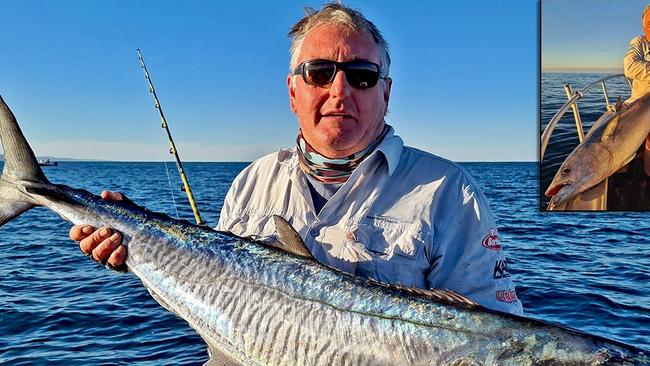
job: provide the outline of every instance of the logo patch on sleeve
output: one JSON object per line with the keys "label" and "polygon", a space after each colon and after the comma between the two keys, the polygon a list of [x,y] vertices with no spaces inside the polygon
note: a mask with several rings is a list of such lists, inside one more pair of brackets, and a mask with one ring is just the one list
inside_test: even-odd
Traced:
{"label": "logo patch on sleeve", "polygon": [[496,300],[501,302],[512,303],[517,302],[518,300],[516,293],[514,290],[501,290],[496,292]]}
{"label": "logo patch on sleeve", "polygon": [[507,271],[507,265],[506,260],[497,260],[493,272],[493,278],[496,279],[500,279],[510,277],[510,275]]}
{"label": "logo patch on sleeve", "polygon": [[486,248],[493,250],[498,251],[502,249],[496,228],[491,228],[488,233],[486,237],[482,240],[482,245]]}

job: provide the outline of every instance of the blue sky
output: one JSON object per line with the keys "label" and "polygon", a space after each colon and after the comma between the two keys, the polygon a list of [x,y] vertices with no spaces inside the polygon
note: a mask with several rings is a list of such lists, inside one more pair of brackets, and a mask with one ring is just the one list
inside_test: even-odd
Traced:
{"label": "blue sky", "polygon": [[597,69],[604,69],[617,72],[622,72],[623,66],[623,57],[632,38],[642,33],[641,16],[644,7],[650,3],[646,0],[627,0],[623,1],[603,0],[543,0],[541,13],[542,45],[542,67],[543,71],[560,70],[572,70],[587,71]]}
{"label": "blue sky", "polygon": [[[248,161],[294,143],[298,123],[289,108],[286,84],[289,57],[287,31],[303,14],[302,5],[320,8],[322,1],[86,1],[0,0],[4,22],[0,35],[0,93],[13,110],[37,155],[105,160],[156,161],[169,159],[167,142],[137,59],[136,48],[142,50],[183,161]],[[382,30],[391,47],[393,86],[387,119],[408,144],[457,161],[535,161],[537,140],[537,2],[514,0],[498,2],[377,1],[348,0],[344,4],[359,9]]]}

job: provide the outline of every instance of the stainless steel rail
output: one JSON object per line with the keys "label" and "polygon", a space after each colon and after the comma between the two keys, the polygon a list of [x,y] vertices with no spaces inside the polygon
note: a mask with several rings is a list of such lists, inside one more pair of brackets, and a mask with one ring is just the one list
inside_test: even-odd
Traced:
{"label": "stainless steel rail", "polygon": [[[607,110],[614,111],[614,106],[610,105],[606,87],[605,85],[605,81],[620,77],[625,78],[624,74],[617,74],[604,77],[589,84],[581,90],[573,92],[569,84],[564,85],[569,100],[557,111],[546,127],[541,137],[541,146],[540,162],[543,160],[548,143],[553,132],[557,124],[570,107],[572,108],[574,113],[574,118],[576,122],[576,128],[580,143],[584,138],[584,133],[577,104],[578,101],[584,97],[585,93],[599,83],[601,84]],[[626,78],[630,87],[631,91],[631,81]]]}

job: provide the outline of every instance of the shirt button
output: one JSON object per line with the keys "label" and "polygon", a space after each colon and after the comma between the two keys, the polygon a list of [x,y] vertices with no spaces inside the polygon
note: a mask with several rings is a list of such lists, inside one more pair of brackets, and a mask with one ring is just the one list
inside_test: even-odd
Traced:
{"label": "shirt button", "polygon": [[319,235],[320,230],[315,228],[310,231],[310,235],[315,238],[316,237]]}

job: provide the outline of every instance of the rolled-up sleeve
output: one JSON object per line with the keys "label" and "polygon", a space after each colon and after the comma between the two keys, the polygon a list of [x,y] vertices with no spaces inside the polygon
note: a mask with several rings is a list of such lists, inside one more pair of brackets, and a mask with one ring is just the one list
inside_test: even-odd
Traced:
{"label": "rolled-up sleeve", "polygon": [[229,232],[238,236],[258,240],[273,240],[275,235],[275,225],[271,218],[275,214],[279,215],[286,211],[278,208],[270,209],[261,207],[263,202],[268,201],[268,197],[274,197],[273,192],[276,192],[269,181],[273,179],[280,179],[277,174],[278,164],[274,164],[277,153],[272,153],[252,162],[249,166],[242,170],[234,180],[224,200],[216,230]]}
{"label": "rolled-up sleeve", "polygon": [[451,189],[441,200],[441,206],[444,210],[436,210],[436,228],[432,246],[434,250],[432,267],[427,277],[428,287],[453,290],[471,299],[488,308],[521,315],[523,311],[522,303],[517,297],[514,284],[507,269],[507,263],[494,219],[485,196],[476,186],[472,179],[465,176],[450,184]]}
{"label": "rolled-up sleeve", "polygon": [[233,232],[234,226],[232,225],[234,213],[237,206],[237,199],[241,199],[243,186],[250,173],[252,166],[251,164],[242,171],[239,174],[234,180],[229,189],[228,193],[226,194],[222,208],[220,212],[219,221],[215,230],[222,231],[232,232],[236,234],[241,234],[237,232]]}
{"label": "rolled-up sleeve", "polygon": [[650,63],[645,58],[642,45],[643,41],[642,36],[638,36],[631,41],[624,58],[624,73],[626,77],[639,80],[650,80]]}

